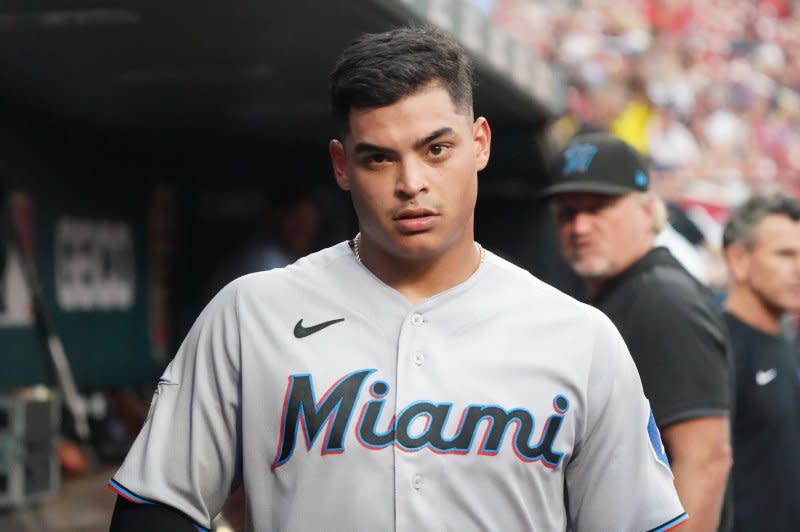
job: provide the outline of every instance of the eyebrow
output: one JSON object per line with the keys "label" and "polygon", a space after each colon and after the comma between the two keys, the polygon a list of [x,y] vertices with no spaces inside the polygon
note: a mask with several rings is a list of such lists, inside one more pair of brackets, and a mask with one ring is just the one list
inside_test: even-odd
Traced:
{"label": "eyebrow", "polygon": [[445,135],[454,133],[453,128],[449,127],[444,127],[435,131],[426,137],[417,141],[413,144],[414,149],[419,149],[430,143],[440,137]]}
{"label": "eyebrow", "polygon": [[368,143],[364,142],[359,142],[354,148],[354,152],[356,155],[366,153],[379,153],[392,154],[396,152],[391,149]]}
{"label": "eyebrow", "polygon": [[[443,136],[454,133],[454,129],[450,127],[444,127],[435,131],[423,138],[414,142],[413,147],[416,151],[435,140]],[[354,152],[356,155],[366,153],[373,153],[396,154],[395,150],[388,148],[364,142],[360,142],[354,146]]]}

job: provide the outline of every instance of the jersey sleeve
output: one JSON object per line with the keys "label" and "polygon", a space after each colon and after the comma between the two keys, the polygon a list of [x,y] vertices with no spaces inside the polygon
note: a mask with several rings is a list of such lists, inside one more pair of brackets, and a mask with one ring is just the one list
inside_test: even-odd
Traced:
{"label": "jersey sleeve", "polygon": [[120,468],[109,483],[110,487],[126,500],[140,504],[159,504],[168,506],[186,515],[202,529],[207,528],[240,477],[239,426],[239,384],[240,350],[238,318],[236,310],[236,282],[221,290],[200,315],[158,383],[146,421]]}
{"label": "jersey sleeve", "polygon": [[732,398],[732,374],[730,349],[721,315],[716,313],[710,301],[703,301],[697,293],[686,290],[676,283],[673,291],[662,287],[650,296],[637,301],[635,313],[637,317],[636,333],[629,341],[629,349],[637,355],[638,370],[659,427],[694,418],[709,416],[729,416]]}
{"label": "jersey sleeve", "polygon": [[667,457],[634,363],[619,333],[604,316],[595,316],[595,344],[587,383],[584,428],[576,444],[574,453],[565,470],[567,499],[571,529],[575,532],[606,530],[641,532],[651,530],[666,531],[688,519],[677,496]]}

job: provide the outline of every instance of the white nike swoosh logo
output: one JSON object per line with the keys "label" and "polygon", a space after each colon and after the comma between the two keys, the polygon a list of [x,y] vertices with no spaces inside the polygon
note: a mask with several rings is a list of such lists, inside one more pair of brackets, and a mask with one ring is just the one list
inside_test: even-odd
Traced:
{"label": "white nike swoosh logo", "polygon": [[772,368],[768,370],[761,370],[757,371],[755,376],[755,380],[758,385],[763,386],[767,384],[773,380],[777,377],[777,368]]}

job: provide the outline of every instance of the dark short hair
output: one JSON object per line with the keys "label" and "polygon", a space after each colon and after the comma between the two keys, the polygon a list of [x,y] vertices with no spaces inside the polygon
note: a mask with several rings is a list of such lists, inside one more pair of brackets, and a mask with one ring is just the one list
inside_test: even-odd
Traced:
{"label": "dark short hair", "polygon": [[457,109],[469,113],[472,109],[473,70],[471,60],[461,46],[452,37],[441,31],[430,27],[405,27],[382,33],[365,34],[352,41],[341,53],[330,76],[330,94],[333,116],[339,132],[347,132],[350,112],[354,108],[375,108],[391,105],[433,82],[440,82],[448,92]]}
{"label": "dark short hair", "polygon": [[780,193],[767,196],[754,196],[741,206],[734,210],[724,230],[723,237],[723,247],[727,248],[730,244],[738,244],[746,246],[751,244],[757,227],[764,218],[771,215],[787,216],[794,221],[800,221],[800,200]]}

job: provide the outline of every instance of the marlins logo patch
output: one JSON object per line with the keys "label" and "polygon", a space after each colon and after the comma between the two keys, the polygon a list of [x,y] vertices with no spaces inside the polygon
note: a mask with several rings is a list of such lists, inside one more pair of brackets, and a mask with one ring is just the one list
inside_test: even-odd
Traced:
{"label": "marlins logo patch", "polygon": [[648,422],[647,429],[650,445],[656,459],[667,468],[671,470],[668,458],[656,423],[652,412],[651,410]]}
{"label": "marlins logo patch", "polygon": [[598,150],[596,145],[585,143],[575,143],[568,147],[564,152],[565,164],[563,170],[563,175],[568,175],[577,172],[586,172]]}

